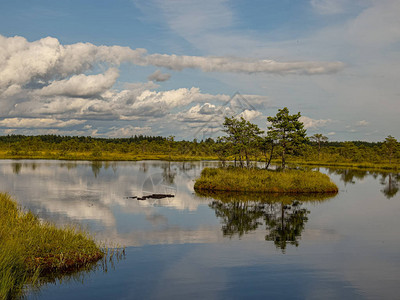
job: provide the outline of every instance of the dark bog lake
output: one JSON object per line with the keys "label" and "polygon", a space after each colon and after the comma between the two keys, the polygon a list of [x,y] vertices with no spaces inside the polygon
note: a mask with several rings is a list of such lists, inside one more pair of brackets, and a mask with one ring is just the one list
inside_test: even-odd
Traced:
{"label": "dark bog lake", "polygon": [[[113,260],[106,268],[99,266],[91,271],[50,283],[27,295],[28,299],[240,299],[246,298],[313,299],[400,299],[400,289],[400,174],[340,169],[321,168],[339,187],[339,194],[329,197],[251,197],[232,195],[199,196],[193,190],[194,180],[205,166],[216,166],[217,162],[170,162],[156,161],[134,162],[99,162],[21,161],[1,160],[0,165],[0,191],[8,192],[24,207],[31,210],[45,220],[50,220],[58,224],[78,224],[89,230],[99,241],[126,246],[126,256],[120,260]],[[128,197],[149,195],[154,193],[171,194],[176,197],[140,200]]]}

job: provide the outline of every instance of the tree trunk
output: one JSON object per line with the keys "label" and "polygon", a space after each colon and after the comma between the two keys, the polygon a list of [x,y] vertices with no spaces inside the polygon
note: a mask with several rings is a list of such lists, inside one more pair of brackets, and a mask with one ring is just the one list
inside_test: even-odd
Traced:
{"label": "tree trunk", "polygon": [[266,166],[265,169],[268,169],[270,165],[272,159],[274,147],[274,144],[272,144],[271,149],[270,156]]}
{"label": "tree trunk", "polygon": [[250,163],[247,150],[245,150],[246,165],[247,169],[251,168],[250,167]]}

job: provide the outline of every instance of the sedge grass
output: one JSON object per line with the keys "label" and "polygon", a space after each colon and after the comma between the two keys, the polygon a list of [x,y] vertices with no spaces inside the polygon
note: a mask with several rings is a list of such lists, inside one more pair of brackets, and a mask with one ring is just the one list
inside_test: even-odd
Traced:
{"label": "sedge grass", "polygon": [[259,169],[221,168],[204,168],[201,174],[201,177],[196,180],[194,187],[196,191],[223,191],[236,192],[259,193],[292,193],[296,194],[301,193],[337,193],[338,189],[335,183],[332,182],[328,176],[317,171],[296,170],[274,171]]}
{"label": "sedge grass", "polygon": [[86,266],[100,259],[104,256],[104,252],[94,241],[88,234],[83,231],[71,227],[59,228],[52,224],[43,222],[30,212],[23,212],[13,200],[6,194],[0,193],[0,299],[11,299],[21,294],[25,284],[34,284],[40,276],[45,276],[49,274],[60,274],[63,272],[70,272]]}

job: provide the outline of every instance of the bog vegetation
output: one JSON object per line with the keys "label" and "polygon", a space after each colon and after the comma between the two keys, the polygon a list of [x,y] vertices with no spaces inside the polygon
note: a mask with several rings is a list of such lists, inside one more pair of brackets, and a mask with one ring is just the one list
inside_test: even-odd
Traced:
{"label": "bog vegetation", "polygon": [[6,194],[0,193],[0,299],[12,299],[22,295],[24,286],[29,283],[34,285],[41,277],[51,273],[53,277],[58,273],[72,272],[89,265],[97,261],[103,257],[105,251],[100,248],[86,232],[73,228],[58,228],[51,224],[43,222],[30,212],[23,212],[11,198]]}
{"label": "bog vegetation", "polygon": [[382,142],[369,142],[357,141],[341,142],[329,141],[327,137],[320,134],[307,137],[303,124],[299,121],[300,113],[291,116],[287,108],[283,108],[274,116],[268,118],[269,124],[264,131],[245,119],[225,118],[224,129],[226,135],[219,138],[208,138],[203,140],[181,141],[175,141],[173,137],[133,136],[129,138],[101,138],[48,135],[30,136],[14,135],[0,136],[0,158],[7,159],[20,159],[24,158],[41,159],[98,160],[137,160],[150,159],[173,160],[190,160],[217,159],[223,162],[230,160],[234,161],[239,167],[251,167],[254,161],[265,161],[268,168],[271,162],[280,163],[284,168],[289,163],[358,167],[365,168],[400,169],[400,149],[399,144],[395,138],[389,135]]}
{"label": "bog vegetation", "polygon": [[223,191],[234,192],[257,193],[274,193],[287,194],[310,193],[337,193],[339,188],[330,180],[329,176],[316,171],[292,170],[286,170],[285,172],[273,171],[268,171],[261,169],[217,168],[204,168],[200,178],[196,180],[194,187],[196,191]]}

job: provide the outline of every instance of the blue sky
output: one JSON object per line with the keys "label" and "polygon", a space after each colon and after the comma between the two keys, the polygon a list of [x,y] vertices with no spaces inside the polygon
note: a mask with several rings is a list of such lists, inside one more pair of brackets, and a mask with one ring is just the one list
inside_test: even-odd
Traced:
{"label": "blue sky", "polygon": [[[128,137],[136,134],[176,136],[177,140],[219,136],[223,116],[242,115],[266,130],[266,118],[286,106],[293,113],[300,111],[309,135],[322,132],[332,140],[356,140],[381,141],[390,134],[399,139],[400,57],[400,2],[396,0],[356,0],[246,1],[208,0],[202,1],[164,0],[136,1],[132,0],[100,1],[16,1],[0,1],[0,134],[35,134],[88,135],[106,137]],[[230,99],[237,91],[243,96]]]}

